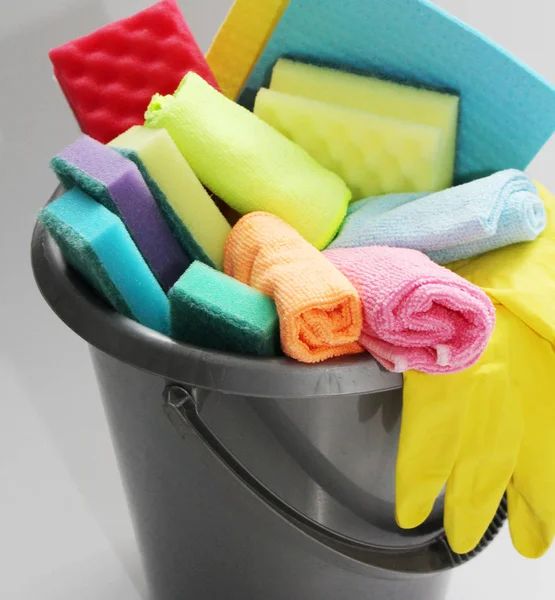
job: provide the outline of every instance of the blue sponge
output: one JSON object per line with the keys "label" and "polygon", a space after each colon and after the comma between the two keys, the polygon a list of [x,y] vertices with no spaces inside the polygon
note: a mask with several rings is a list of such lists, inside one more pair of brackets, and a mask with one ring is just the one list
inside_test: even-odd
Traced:
{"label": "blue sponge", "polygon": [[509,168],[524,170],[551,135],[555,128],[555,88],[483,36],[425,0],[292,0],[250,77],[239,99],[242,105],[252,108],[256,92],[263,86],[268,87],[272,68],[281,56],[374,74],[406,82],[459,93],[461,98],[461,116],[456,179],[458,183]]}
{"label": "blue sponge", "polygon": [[165,334],[169,333],[169,302],[160,285],[148,267],[119,217],[78,189],[73,188],[43,209],[39,215],[39,220],[49,231],[61,249],[66,259],[91,285],[109,301],[116,310],[146,326]]}
{"label": "blue sponge", "polygon": [[271,356],[279,352],[279,320],[274,301],[260,292],[196,260],[168,293],[171,307],[171,328],[173,337],[191,344],[212,349],[252,355]]}

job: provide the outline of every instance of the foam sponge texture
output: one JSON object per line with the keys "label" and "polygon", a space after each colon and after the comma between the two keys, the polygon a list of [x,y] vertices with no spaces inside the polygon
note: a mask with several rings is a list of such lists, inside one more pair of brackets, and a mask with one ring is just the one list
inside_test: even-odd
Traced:
{"label": "foam sponge texture", "polygon": [[83,132],[100,141],[106,143],[132,126],[144,123],[144,113],[153,93],[173,93],[186,73],[193,70],[215,86],[216,82],[175,0],[163,0],[128,18],[111,23],[88,35],[65,44],[50,51],[49,55],[54,67],[55,75],[68,101]]}
{"label": "foam sponge texture", "polygon": [[299,58],[309,62],[383,75],[390,78],[458,92],[462,98],[456,176],[456,182],[508,168],[525,169],[555,129],[555,88],[489,40],[426,0],[292,0],[275,30],[251,75],[240,98],[242,104],[251,108],[258,90],[269,82],[272,68],[280,57]]}
{"label": "foam sponge texture", "polygon": [[231,230],[230,226],[177,148],[167,131],[162,129],[157,130],[136,126],[114,139],[110,144],[135,163],[176,236],[189,257],[195,260],[199,260],[219,270],[223,270],[223,257],[225,241]]}
{"label": "foam sponge texture", "polygon": [[275,355],[279,349],[279,320],[274,302],[267,296],[200,262],[195,262],[169,292],[172,337],[191,344],[212,349],[252,355],[267,356]]}
{"label": "foam sponge texture", "polygon": [[350,188],[354,201],[373,195],[396,192],[417,192],[437,189],[440,184],[440,169],[442,158],[442,129],[374,115],[362,111],[273,91],[261,88],[256,100],[254,113],[303,148],[323,166],[340,176]]}
{"label": "foam sponge texture", "polygon": [[236,0],[212,44],[207,55],[207,61],[218,81],[224,94],[231,99],[235,100],[245,83],[250,73],[290,0]]}
{"label": "foam sponge texture", "polygon": [[437,164],[437,178],[430,190],[444,189],[452,185],[455,161],[459,110],[459,96],[405,85],[373,77],[367,77],[343,71],[316,66],[284,59],[280,59],[273,70],[270,88],[276,91],[339,105],[385,117],[439,128],[442,132],[442,144]]}
{"label": "foam sponge texture", "polygon": [[169,333],[169,301],[145,262],[133,241],[119,218],[78,189],[74,188],[44,208],[39,215],[39,219],[56,241],[68,262],[101,294],[107,299],[116,310],[146,326],[165,334]]}
{"label": "foam sponge texture", "polygon": [[194,73],[189,73],[174,96],[154,96],[146,115],[146,125],[153,128],[165,128],[172,137],[179,149],[203,184],[241,214],[257,211],[265,211],[275,214],[291,225],[308,241],[320,249],[329,243],[337,231],[345,215],[351,195],[344,182],[336,175],[319,165],[310,155],[256,116],[215,90]]}
{"label": "foam sponge texture", "polygon": [[86,136],[82,136],[79,140],[62,151],[51,163],[62,184],[67,188],[77,186],[106,207],[120,216],[145,259],[164,289],[168,290],[177,280],[190,264],[190,260],[174,237],[143,178],[135,164],[114,150]]}

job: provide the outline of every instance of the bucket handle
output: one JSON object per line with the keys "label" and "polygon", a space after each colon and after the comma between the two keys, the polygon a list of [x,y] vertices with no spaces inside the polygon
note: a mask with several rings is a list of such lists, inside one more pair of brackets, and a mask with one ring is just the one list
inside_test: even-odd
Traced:
{"label": "bucket handle", "polygon": [[484,549],[496,536],[502,527],[506,517],[506,506],[503,502],[494,520],[480,544],[473,552],[463,555],[455,554],[450,548],[443,532],[434,539],[423,546],[406,549],[389,549],[377,548],[341,534],[315,521],[286,502],[272,491],[243,465],[224,444],[200,416],[201,408],[200,402],[186,389],[180,385],[170,384],[165,388],[163,410],[180,435],[188,440],[193,432],[215,458],[264,504],[296,528],[320,544],[352,560],[380,569],[408,573],[432,573],[455,567],[465,563]]}

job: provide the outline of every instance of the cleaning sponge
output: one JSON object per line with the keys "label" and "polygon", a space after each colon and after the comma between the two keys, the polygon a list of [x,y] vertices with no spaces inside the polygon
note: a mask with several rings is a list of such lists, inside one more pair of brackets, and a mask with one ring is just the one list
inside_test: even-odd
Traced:
{"label": "cleaning sponge", "polygon": [[163,288],[167,290],[173,285],[189,265],[190,261],[174,237],[168,225],[164,219],[152,195],[135,164],[114,150],[86,136],[82,136],[79,140],[62,151],[51,163],[62,184],[68,189],[75,185],[84,191],[107,208],[121,217],[139,249]]}
{"label": "cleaning sponge", "polygon": [[157,92],[166,94],[173,93],[184,75],[192,69],[217,88],[216,82],[175,0],[163,0],[128,18],[114,22],[84,37],[72,41],[50,51],[49,55],[53,65],[55,75],[68,101],[83,132],[100,141],[106,143],[133,125],[142,124],[144,112],[153,94]]}
{"label": "cleaning sponge", "polygon": [[455,184],[508,168],[525,169],[555,129],[555,88],[544,79],[478,32],[427,0],[296,0],[290,3],[265,47],[239,98],[240,104],[252,108],[257,91],[265,85],[277,60],[284,56],[301,58],[366,73],[372,73],[401,81],[414,82],[420,85],[455,91],[462,98]]}
{"label": "cleaning sponge", "polygon": [[100,293],[107,299],[116,310],[146,326],[165,334],[169,333],[169,303],[162,289],[152,274],[121,221],[117,216],[79,190],[74,188],[44,208],[39,215],[39,220],[49,231],[60,247],[67,261]]}
{"label": "cleaning sponge", "polygon": [[157,130],[136,126],[114,139],[110,144],[135,163],[181,244],[191,259],[201,261],[220,270],[223,268],[223,257],[225,241],[231,230],[230,226],[177,148],[167,131],[162,129]]}
{"label": "cleaning sponge", "polygon": [[171,330],[174,338],[202,347],[245,354],[265,356],[275,355],[279,348],[279,323],[275,304],[269,297],[199,262],[194,262],[169,293],[171,312]]}
{"label": "cleaning sponge", "polygon": [[439,128],[378,116],[362,111],[299,97],[262,88],[257,96],[254,112],[259,117],[306,150],[315,160],[342,178],[350,188],[354,200],[382,194],[397,192],[422,192],[437,189],[445,179],[440,171],[442,156],[442,132]]}
{"label": "cleaning sponge", "polygon": [[204,185],[241,214],[257,211],[265,211],[275,214],[291,225],[308,241],[321,250],[333,239],[345,215],[351,194],[341,179],[321,166],[303,150],[243,107],[239,106],[211,87],[193,72],[185,77],[174,96],[154,96],[146,115],[146,125],[153,128],[165,128]]}
{"label": "cleaning sponge", "polygon": [[457,95],[404,85],[391,81],[303,63],[281,58],[273,69],[270,89],[275,91],[365,111],[381,116],[439,128],[442,132],[442,146],[438,157],[437,172],[437,182],[430,190],[445,189],[452,186],[456,152],[459,109],[459,99]]}
{"label": "cleaning sponge", "polygon": [[207,60],[215,75],[224,94],[234,101],[242,88],[290,0],[235,0],[231,9],[209,50],[207,56]]}

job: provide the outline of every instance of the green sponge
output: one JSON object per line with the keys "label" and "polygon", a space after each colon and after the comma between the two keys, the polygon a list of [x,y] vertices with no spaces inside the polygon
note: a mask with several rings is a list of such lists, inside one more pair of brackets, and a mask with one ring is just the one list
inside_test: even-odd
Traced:
{"label": "green sponge", "polygon": [[354,200],[390,193],[411,192],[424,192],[437,189],[439,177],[438,166],[441,160],[442,133],[439,128],[378,116],[362,111],[261,88],[257,96],[254,110],[255,114],[303,148],[320,164],[341,177],[350,189]]}
{"label": "green sponge", "polygon": [[88,282],[98,292],[105,297],[116,310],[146,326],[165,334],[169,333],[169,304],[166,296],[138,250],[122,222],[117,216],[75,187],[45,207],[39,214],[39,220],[46,227],[57,243],[67,260]]}
{"label": "green sponge", "polygon": [[277,63],[273,70],[270,89],[280,92],[369,112],[375,115],[440,128],[442,132],[442,144],[437,166],[437,180],[431,190],[445,189],[452,186],[456,154],[459,111],[459,96],[452,94],[414,87],[382,79],[302,63],[282,58]]}
{"label": "green sponge", "polygon": [[279,348],[279,323],[277,311],[273,300],[263,294],[196,260],[189,268],[169,292],[172,337],[190,344],[212,349],[252,355],[267,356],[277,355]]}

